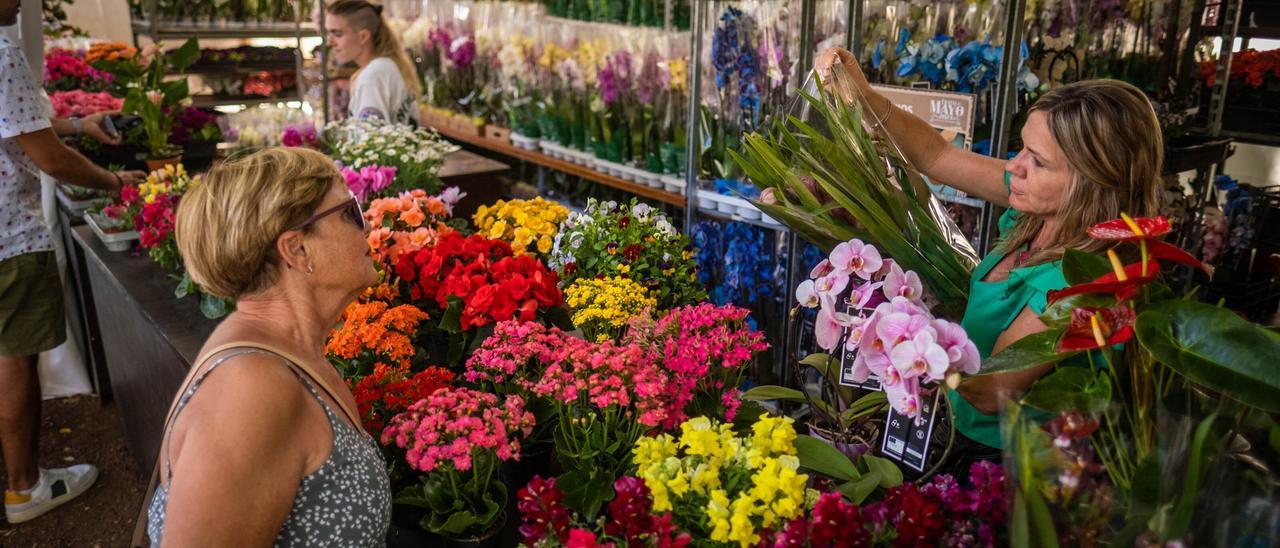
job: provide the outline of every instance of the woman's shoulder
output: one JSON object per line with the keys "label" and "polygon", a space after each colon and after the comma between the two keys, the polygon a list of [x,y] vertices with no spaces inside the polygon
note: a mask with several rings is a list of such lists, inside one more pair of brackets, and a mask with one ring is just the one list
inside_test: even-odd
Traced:
{"label": "woman's shoulder", "polygon": [[377,57],[370,61],[361,71],[361,75],[374,75],[380,78],[391,76],[395,76],[396,78],[400,78],[399,70],[394,61],[387,57]]}

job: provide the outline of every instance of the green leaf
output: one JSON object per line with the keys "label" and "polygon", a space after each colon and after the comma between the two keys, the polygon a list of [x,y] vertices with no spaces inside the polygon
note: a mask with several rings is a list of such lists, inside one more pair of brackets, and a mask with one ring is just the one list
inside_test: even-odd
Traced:
{"label": "green leaf", "polygon": [[1064,253],[1062,260],[1062,272],[1069,285],[1076,285],[1091,282],[1104,275],[1112,272],[1111,264],[1106,257],[1073,249],[1067,249]]}
{"label": "green leaf", "polygon": [[1054,523],[1049,509],[1040,491],[1029,491],[1025,495],[1031,528],[1037,540],[1037,546],[1043,548],[1055,548],[1059,546]]}
{"label": "green leaf", "polygon": [[764,385],[753,388],[742,394],[742,399],[748,401],[757,401],[780,400],[799,402],[807,402],[804,394],[799,390],[773,385]]}
{"label": "green leaf", "polygon": [[1052,329],[1033,334],[1016,341],[1001,351],[983,361],[982,368],[977,376],[982,376],[1023,370],[1062,361],[1079,353],[1058,353],[1056,347],[1062,330]]}
{"label": "green leaf", "polygon": [[861,464],[871,473],[878,474],[881,479],[879,486],[885,488],[890,488],[902,484],[903,480],[903,475],[901,469],[894,463],[887,459],[867,454],[863,454],[859,459]]}
{"label": "green leaf", "polygon": [[1096,308],[1114,307],[1117,303],[1114,296],[1101,294],[1081,294],[1071,296],[1060,300],[1048,306],[1044,313],[1040,315],[1040,320],[1053,329],[1063,329],[1068,327],[1074,309],[1083,307]]}
{"label": "green leaf", "polygon": [[203,315],[209,319],[217,319],[229,314],[229,301],[207,294],[201,293],[200,309]]}
{"label": "green leaf", "polygon": [[586,520],[593,521],[605,501],[613,499],[615,495],[613,485],[615,478],[613,472],[602,469],[596,469],[591,472],[577,471],[565,473],[557,478],[557,486],[562,486],[564,493],[564,501],[566,505],[582,514]]}
{"label": "green leaf", "polygon": [[861,475],[849,458],[840,451],[828,443],[808,435],[801,435],[796,437],[795,444],[798,458],[801,466],[840,481],[846,482],[858,479]]}
{"label": "green leaf", "polygon": [[477,520],[474,514],[469,509],[446,514],[433,513],[430,517],[423,517],[427,529],[435,533],[453,537],[460,537],[474,526]]}
{"label": "green leaf", "polygon": [[189,67],[197,61],[201,54],[197,38],[194,37],[187,40],[184,44],[174,51],[167,54],[167,61],[172,68],[178,71],[182,71]]}
{"label": "green leaf", "polygon": [[1205,449],[1212,432],[1212,427],[1217,417],[1215,413],[1203,419],[1196,429],[1190,449],[1185,477],[1182,482],[1182,492],[1173,509],[1172,516],[1163,535],[1164,540],[1168,541],[1183,538],[1189,530],[1193,511],[1198,500],[1199,488],[1204,475],[1202,471],[1207,460]]}
{"label": "green leaf", "polygon": [[464,301],[459,297],[455,295],[449,295],[447,298],[448,304],[444,313],[438,325],[442,330],[452,333],[462,333],[460,321],[462,310],[464,306]]}
{"label": "green leaf", "polygon": [[862,504],[876,489],[882,481],[882,477],[877,472],[870,472],[857,479],[846,482],[836,488],[840,492],[853,504]]}
{"label": "green leaf", "polygon": [[1245,404],[1272,412],[1280,412],[1280,370],[1275,367],[1276,356],[1280,356],[1280,335],[1245,320],[1230,311],[1202,303],[1178,300],[1165,302],[1150,307],[1138,315],[1134,329],[1142,347],[1152,353],[1156,359],[1195,383],[1206,387]]}
{"label": "green leaf", "polygon": [[1059,367],[1055,371],[1035,382],[1023,399],[1024,403],[1040,409],[1054,413],[1072,410],[1076,410],[1087,413],[1102,411],[1111,404],[1111,384],[1107,374],[1082,367]]}

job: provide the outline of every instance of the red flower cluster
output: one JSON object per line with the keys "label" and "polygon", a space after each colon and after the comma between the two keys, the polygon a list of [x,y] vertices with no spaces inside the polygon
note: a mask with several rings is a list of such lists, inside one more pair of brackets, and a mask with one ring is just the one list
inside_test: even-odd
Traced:
{"label": "red flower cluster", "polygon": [[[679,532],[669,512],[655,516],[652,512],[652,497],[644,481],[635,477],[625,476],[616,480],[614,484],[616,496],[609,504],[609,514],[604,520],[604,533],[607,538],[622,540],[624,546],[654,546],[658,548],[684,548],[693,541],[689,533]],[[545,479],[535,476],[529,484],[518,491],[518,507],[523,517],[519,530],[526,546],[533,546],[550,536],[569,547],[592,548],[614,547],[620,545],[599,538],[591,531],[576,527],[571,528],[570,511],[563,503],[563,493],[556,485],[556,479]]]}
{"label": "red flower cluster", "polygon": [[143,249],[148,249],[165,243],[174,228],[174,213],[176,209],[179,196],[167,193],[157,195],[153,202],[143,204],[139,213],[134,219],[135,227],[140,236],[140,244]]}
{"label": "red flower cluster", "polygon": [[401,256],[395,271],[402,282],[407,285],[411,299],[432,301],[441,309],[449,308],[449,296],[463,300],[459,326],[464,330],[515,318],[524,321],[536,320],[538,311],[563,305],[563,296],[558,287],[559,277],[531,255],[514,256],[509,243],[476,235],[468,237],[452,232],[441,235],[436,245]]}
{"label": "red flower cluster", "polygon": [[377,363],[372,374],[364,377],[353,383],[352,390],[357,406],[358,411],[363,421],[367,432],[376,434],[382,432],[388,419],[404,411],[420,400],[424,399],[439,389],[449,386],[454,378],[454,373],[442,368],[433,366],[413,375],[408,367],[402,365],[388,366],[382,363]]}
{"label": "red flower cluster", "polygon": [[[1248,49],[1233,55],[1231,67],[1230,80],[1235,81],[1241,81],[1249,87],[1260,88],[1265,84],[1268,76],[1280,78],[1280,50],[1259,51],[1252,49]],[[1199,69],[1200,75],[1207,85],[1212,86],[1216,83],[1216,61],[1210,60],[1201,63]]]}

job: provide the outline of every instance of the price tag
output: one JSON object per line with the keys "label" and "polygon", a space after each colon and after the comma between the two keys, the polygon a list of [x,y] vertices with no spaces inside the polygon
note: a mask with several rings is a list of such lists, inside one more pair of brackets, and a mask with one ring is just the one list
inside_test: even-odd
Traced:
{"label": "price tag", "polygon": [[882,391],[882,387],[878,378],[874,373],[870,374],[866,380],[862,382],[855,381],[853,377],[853,364],[857,354],[857,350],[849,350],[842,347],[841,356],[841,364],[839,383],[840,385],[874,391]]}
{"label": "price tag", "polygon": [[818,347],[815,334],[815,325],[816,319],[814,311],[805,309],[801,315],[799,330],[795,350],[797,359],[802,359],[813,353],[822,352]]}
{"label": "price tag", "polygon": [[937,390],[932,398],[924,400],[919,418],[914,420],[899,413],[891,407],[885,422],[885,431],[881,451],[884,457],[894,460],[919,472],[923,472],[928,461],[928,449],[933,433],[937,412],[942,394],[942,390]]}

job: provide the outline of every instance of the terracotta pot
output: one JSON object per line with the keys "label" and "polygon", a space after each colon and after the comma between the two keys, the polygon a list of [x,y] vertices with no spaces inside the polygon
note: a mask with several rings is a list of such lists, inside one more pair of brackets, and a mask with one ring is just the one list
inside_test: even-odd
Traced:
{"label": "terracotta pot", "polygon": [[162,159],[150,159],[146,160],[148,171],[155,171],[164,168],[169,165],[176,165],[181,163],[182,157],[181,155],[170,158]]}

